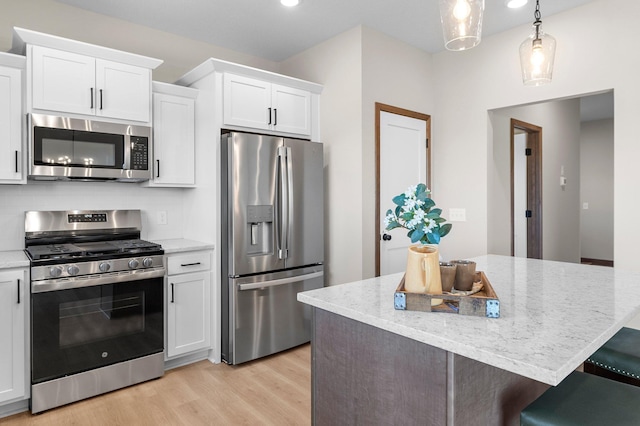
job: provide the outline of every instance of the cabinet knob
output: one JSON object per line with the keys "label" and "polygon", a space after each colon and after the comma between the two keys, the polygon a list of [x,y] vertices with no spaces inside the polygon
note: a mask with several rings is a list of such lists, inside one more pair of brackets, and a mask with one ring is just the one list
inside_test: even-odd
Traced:
{"label": "cabinet knob", "polygon": [[392,236],[388,234],[384,233],[386,234],[383,234],[382,239],[385,241],[390,241],[392,238]]}

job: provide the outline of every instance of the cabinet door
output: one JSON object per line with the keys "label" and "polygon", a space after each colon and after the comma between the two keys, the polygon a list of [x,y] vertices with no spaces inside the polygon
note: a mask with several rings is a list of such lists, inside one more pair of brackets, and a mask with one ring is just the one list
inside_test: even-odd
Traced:
{"label": "cabinet door", "polygon": [[311,96],[310,92],[284,86],[273,84],[272,89],[273,129],[281,132],[294,133],[304,135],[311,135]]}
{"label": "cabinet door", "polygon": [[0,403],[26,397],[26,380],[27,376],[25,368],[26,347],[25,345],[27,333],[25,326],[25,305],[28,301],[25,290],[28,284],[25,279],[26,273],[22,271],[0,271],[0,397]]}
{"label": "cabinet door", "polygon": [[210,306],[211,276],[210,271],[180,275],[167,277],[168,286],[167,291],[167,358],[191,352],[197,350],[210,348]]}
{"label": "cabinet door", "polygon": [[23,157],[21,120],[22,116],[21,83],[21,70],[17,69],[0,66],[0,183],[19,183],[24,182],[23,165]]}
{"label": "cabinet door", "polygon": [[257,129],[270,130],[272,122],[271,107],[271,84],[263,81],[241,76],[225,73],[224,76],[223,114],[224,118],[224,124],[229,125],[248,127]]}
{"label": "cabinet door", "polygon": [[95,115],[95,58],[38,46],[32,46],[32,105],[34,109],[40,109],[73,113]]}
{"label": "cabinet door", "polygon": [[100,59],[96,59],[96,115],[106,117],[145,122],[150,121],[151,79],[151,73],[150,69]]}
{"label": "cabinet door", "polygon": [[153,137],[154,167],[153,186],[195,185],[195,169],[194,100],[172,95],[156,93],[153,96]]}

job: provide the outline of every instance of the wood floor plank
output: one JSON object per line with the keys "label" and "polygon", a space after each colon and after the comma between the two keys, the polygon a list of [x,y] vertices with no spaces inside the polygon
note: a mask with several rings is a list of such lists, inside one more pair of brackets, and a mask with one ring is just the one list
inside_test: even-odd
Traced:
{"label": "wood floor plank", "polygon": [[167,371],[162,378],[147,382],[34,415],[27,412],[0,419],[0,426],[13,426],[128,425],[144,426],[169,425],[310,425],[311,401],[310,345],[306,344],[272,356],[237,366],[231,366],[204,361]]}

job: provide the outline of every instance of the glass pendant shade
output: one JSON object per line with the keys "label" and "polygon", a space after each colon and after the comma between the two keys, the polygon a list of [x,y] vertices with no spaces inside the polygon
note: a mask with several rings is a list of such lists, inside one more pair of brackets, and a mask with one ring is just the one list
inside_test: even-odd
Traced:
{"label": "glass pendant shade", "polygon": [[484,0],[439,0],[440,12],[446,50],[459,51],[472,48],[479,44],[481,40],[482,22],[484,7]]}
{"label": "glass pendant shade", "polygon": [[523,81],[525,85],[532,85],[536,86],[549,83],[551,82],[556,46],[556,42],[555,38],[547,34],[543,33],[538,24],[534,26],[532,34],[521,44],[519,50]]}

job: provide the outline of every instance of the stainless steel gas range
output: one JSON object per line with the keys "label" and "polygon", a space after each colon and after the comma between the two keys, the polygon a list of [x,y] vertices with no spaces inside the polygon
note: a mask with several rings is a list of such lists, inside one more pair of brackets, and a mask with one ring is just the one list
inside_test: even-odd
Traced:
{"label": "stainless steel gas range", "polygon": [[32,211],[25,214],[25,246],[31,265],[31,375],[32,385],[31,412],[35,413],[161,376],[164,372],[163,346],[163,279],[165,272],[162,246],[140,239],[141,215],[140,210],[106,210],[102,211]]}

